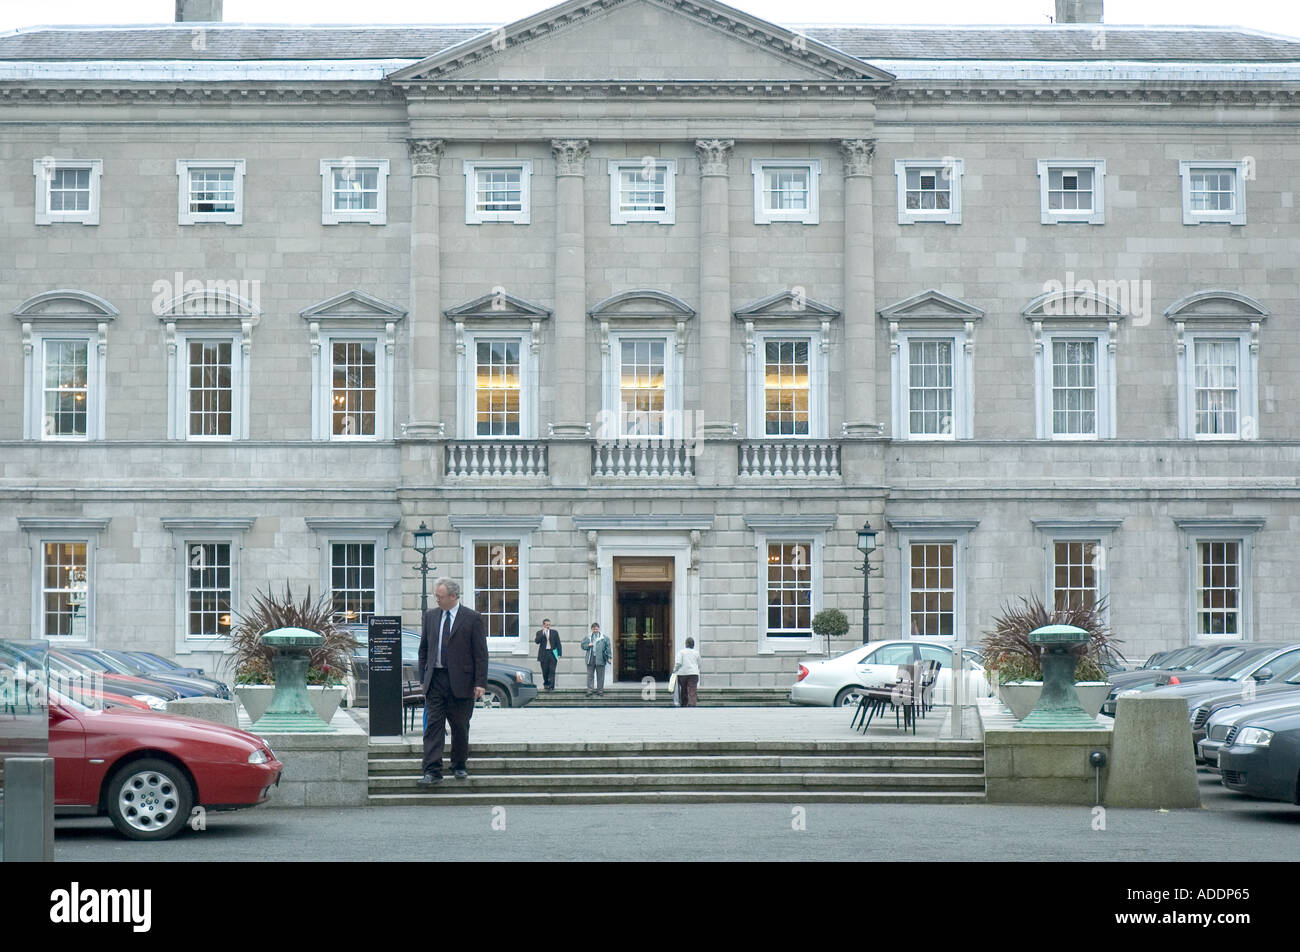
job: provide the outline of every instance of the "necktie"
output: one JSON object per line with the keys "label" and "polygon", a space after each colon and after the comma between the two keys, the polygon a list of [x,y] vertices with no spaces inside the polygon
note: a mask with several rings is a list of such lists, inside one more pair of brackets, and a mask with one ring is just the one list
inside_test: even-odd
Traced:
{"label": "necktie", "polygon": [[450,612],[444,611],[444,623],[439,638],[437,655],[435,667],[444,667],[442,659],[442,651],[444,639],[450,637],[451,621],[452,616]]}

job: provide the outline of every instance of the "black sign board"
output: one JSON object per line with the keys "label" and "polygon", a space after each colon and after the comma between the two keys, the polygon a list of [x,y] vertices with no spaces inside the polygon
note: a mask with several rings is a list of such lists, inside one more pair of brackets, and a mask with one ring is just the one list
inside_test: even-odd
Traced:
{"label": "black sign board", "polygon": [[369,730],[371,736],[397,736],[402,733],[403,695],[401,616],[374,616],[370,619],[368,638],[369,670]]}

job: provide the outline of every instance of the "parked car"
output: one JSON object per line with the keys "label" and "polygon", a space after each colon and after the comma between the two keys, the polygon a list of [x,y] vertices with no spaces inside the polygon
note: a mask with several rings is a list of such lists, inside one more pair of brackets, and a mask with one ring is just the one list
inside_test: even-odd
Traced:
{"label": "parked car", "polygon": [[[1300,674],[1300,651],[1268,662],[1240,683],[1221,683],[1218,690],[1199,697],[1189,695],[1189,719],[1191,723],[1194,747],[1207,735],[1209,718],[1222,709],[1239,707],[1278,692],[1295,690],[1298,684],[1290,679]],[[1214,681],[1198,683],[1214,684]]]}
{"label": "parked car", "polygon": [[205,672],[201,669],[189,667],[183,667],[149,652],[106,649],[108,653],[141,666],[148,671],[179,676],[205,678]]}
{"label": "parked car", "polygon": [[[861,688],[893,682],[899,665],[937,659],[942,666],[935,686],[934,699],[935,704],[951,704],[953,653],[951,644],[932,640],[908,639],[871,643],[858,647],[832,659],[800,662],[798,676],[791,689],[791,702],[799,704],[830,706],[857,706]],[[966,651],[966,689],[968,698],[987,697],[992,693],[984,668],[972,656],[973,652]]]}
{"label": "parked car", "polygon": [[164,711],[167,702],[178,699],[181,695],[175,689],[155,681],[139,678],[109,674],[88,665],[79,659],[57,650],[51,650],[46,654],[52,684],[66,683],[82,685],[84,689],[92,691],[101,690],[124,695],[143,701],[153,710]]}
{"label": "parked car", "polygon": [[230,694],[228,686],[221,682],[205,678],[197,678],[167,673],[152,672],[136,660],[121,658],[107,651],[85,647],[67,647],[64,652],[103,672],[142,678],[174,688],[183,697],[215,697],[229,700]]}
{"label": "parked car", "polygon": [[1233,741],[1219,750],[1219,764],[1222,783],[1231,790],[1258,798],[1300,804],[1300,711],[1291,710],[1267,716],[1249,718],[1241,726]]}
{"label": "parked car", "polygon": [[[488,708],[521,707],[536,698],[538,693],[531,670],[521,665],[495,661],[489,658],[486,695],[475,706]],[[353,704],[368,705],[369,694],[368,641],[368,625],[353,625],[348,627],[358,644],[352,659]],[[402,682],[417,681],[420,634],[414,631],[402,629]]]}
{"label": "parked car", "polygon": [[1300,708],[1300,674],[1286,681],[1260,690],[1253,701],[1245,701],[1238,692],[1235,703],[1224,703],[1218,706],[1207,720],[1200,737],[1196,739],[1197,761],[1217,770],[1219,766],[1219,753],[1222,747],[1230,745],[1243,725],[1252,719]]}
{"label": "parked car", "polygon": [[[49,684],[46,669],[40,665],[39,659],[33,660],[7,649],[6,644],[0,643],[0,714],[16,713],[19,706],[26,704],[29,714],[34,699],[48,692]],[[152,709],[146,701],[104,689],[102,685],[79,679],[57,678],[54,682],[56,688],[86,706],[94,708],[125,707],[145,711]],[[46,702],[40,701],[42,710]]]}
{"label": "parked car", "polygon": [[1114,717],[1118,696],[1127,691],[1147,692],[1167,685],[1211,680],[1232,668],[1289,646],[1281,643],[1245,643],[1215,647],[1204,652],[1185,669],[1150,669],[1113,675],[1110,679],[1113,686],[1102,706],[1101,713]]}
{"label": "parked car", "polygon": [[283,767],[263,739],[251,733],[188,717],[123,709],[94,710],[61,693],[51,691],[49,714],[49,751],[55,762],[55,815],[107,815],[121,834],[135,840],[162,840],[177,834],[187,823],[195,805],[209,811],[235,809],[265,802],[279,781]]}

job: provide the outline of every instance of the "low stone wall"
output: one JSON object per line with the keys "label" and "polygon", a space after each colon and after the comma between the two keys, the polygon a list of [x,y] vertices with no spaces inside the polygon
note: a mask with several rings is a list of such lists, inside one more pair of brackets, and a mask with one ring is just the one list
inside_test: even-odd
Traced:
{"label": "low stone wall", "polygon": [[237,701],[206,697],[197,697],[193,698],[182,698],[168,702],[166,710],[168,714],[179,715],[208,721],[232,727],[239,727],[239,705]]}
{"label": "low stone wall", "polygon": [[[1105,751],[1109,763],[1113,731],[1099,724],[1097,730],[1024,730],[1016,728],[1014,715],[1006,714],[999,699],[980,699],[979,707],[985,743],[986,798],[988,802],[1028,804],[1073,804],[1091,806],[1097,803],[1097,773],[1088,760],[1092,751]],[[1109,766],[1101,768],[1100,789],[1104,797],[1109,773]]]}
{"label": "low stone wall", "polygon": [[261,733],[248,723],[246,714],[241,713],[241,728],[263,737],[284,767],[279,786],[273,789],[267,807],[303,807],[363,806],[368,802],[368,736],[346,712],[339,710],[331,722],[336,732],[327,734],[309,733],[297,734]]}

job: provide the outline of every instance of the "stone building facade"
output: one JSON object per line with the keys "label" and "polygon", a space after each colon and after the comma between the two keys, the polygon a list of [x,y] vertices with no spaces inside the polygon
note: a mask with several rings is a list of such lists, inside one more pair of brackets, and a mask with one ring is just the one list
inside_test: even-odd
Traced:
{"label": "stone building facade", "polygon": [[[0,37],[0,273],[10,318],[0,329],[0,583],[7,633],[158,651],[213,666],[229,616],[267,585],[331,590],[341,613],[419,615],[421,585],[412,533],[424,522],[435,532],[432,562],[490,616],[492,652],[524,659],[545,616],[569,644],[559,683],[578,684],[578,636],[595,620],[616,638],[615,679],[664,678],[673,648],[695,636],[708,685],[787,685],[799,658],[841,652],[863,639],[860,526],[878,530],[870,589],[871,639],[924,634],[973,642],[1008,598],[1103,600],[1130,657],[1190,642],[1283,639],[1300,597],[1295,567],[1300,342],[1286,330],[1297,311],[1296,136],[1300,41],[1239,30],[1062,24],[1020,28],[778,27],[709,0],[572,0],[502,29],[248,26],[187,22],[147,28],[35,28]],[[829,647],[809,631],[813,613],[839,607],[852,627]]]}

